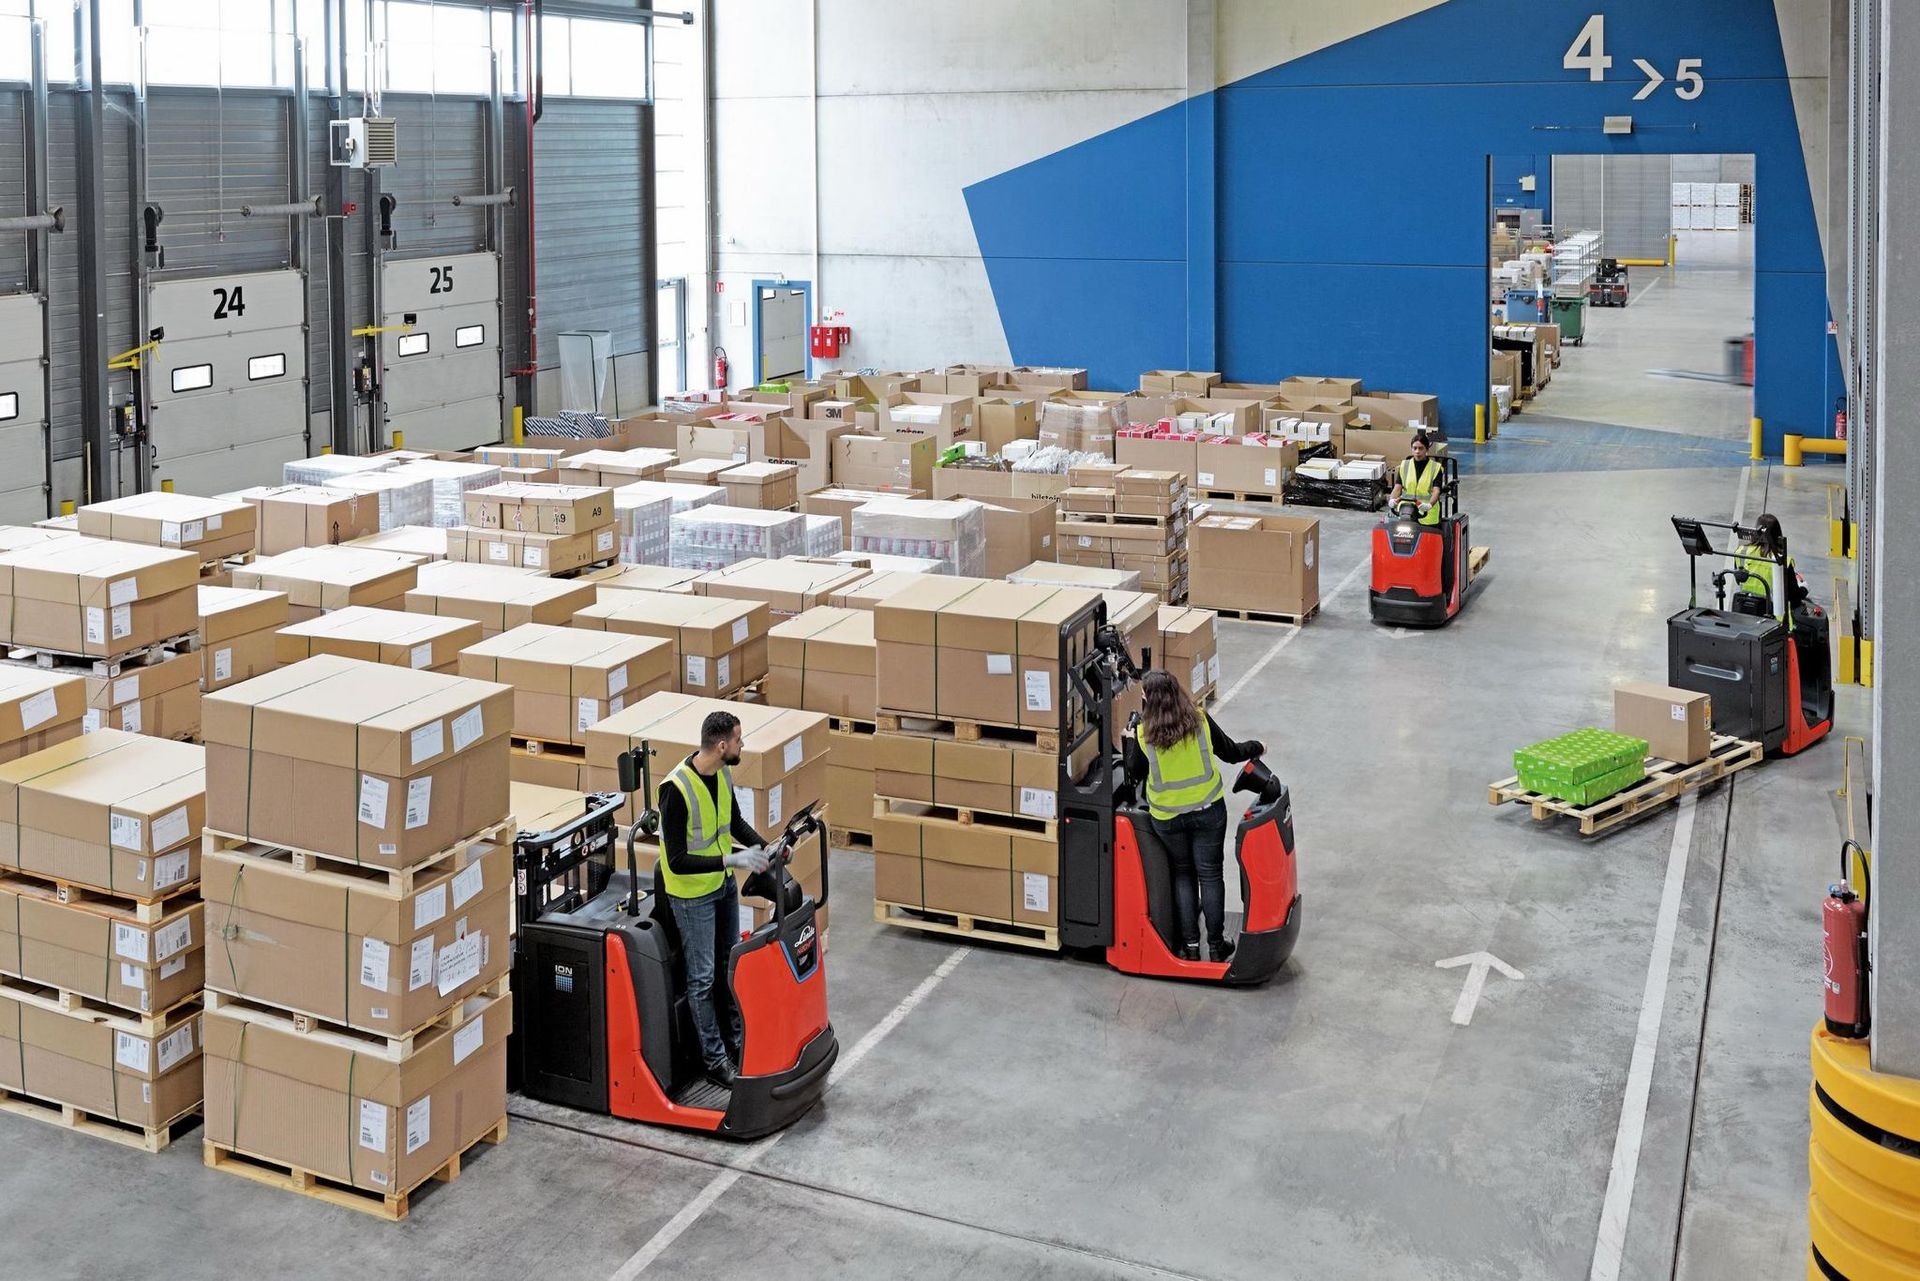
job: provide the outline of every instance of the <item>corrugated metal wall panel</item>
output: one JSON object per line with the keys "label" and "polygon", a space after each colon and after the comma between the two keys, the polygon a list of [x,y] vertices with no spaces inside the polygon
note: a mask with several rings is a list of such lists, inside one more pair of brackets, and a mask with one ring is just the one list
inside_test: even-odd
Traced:
{"label": "corrugated metal wall panel", "polygon": [[485,185],[484,103],[472,99],[428,98],[388,94],[382,108],[398,120],[400,163],[382,172],[382,187],[398,199],[393,222],[397,240],[394,256],[411,257],[427,254],[471,252],[485,248],[485,210],[456,207],[449,202],[453,196],[483,192]]}
{"label": "corrugated metal wall panel", "polygon": [[168,273],[280,269],[290,265],[288,221],[285,217],[244,218],[237,212],[243,204],[280,204],[288,199],[286,103],[280,96],[157,89],[150,92],[148,136],[148,197],[166,213],[160,230]]}
{"label": "corrugated metal wall panel", "polygon": [[[25,116],[28,93],[0,91],[0,217],[30,212],[26,203],[26,139]],[[28,274],[27,236],[22,234],[0,234],[0,292],[15,292],[24,288]]]}
{"label": "corrugated metal wall panel", "polygon": [[[108,355],[130,348],[134,328],[129,149],[130,132],[127,95],[111,94],[104,117],[105,225],[99,229],[104,239]],[[78,288],[79,223],[70,220],[68,234],[51,237],[51,350],[52,398],[50,418],[56,460],[78,458],[81,452]],[[65,89],[50,93],[50,198],[53,204],[72,210],[78,207],[76,159],[76,113],[83,108],[80,96]],[[109,393],[117,400],[129,384],[124,375],[114,378]]]}
{"label": "corrugated metal wall panel", "polygon": [[1598,156],[1554,156],[1552,162],[1552,223],[1558,233],[1563,235],[1585,230],[1602,230],[1604,181],[1603,158]]}
{"label": "corrugated metal wall panel", "polygon": [[1607,255],[1618,258],[1666,260],[1667,238],[1671,226],[1672,158],[1666,155],[1620,155],[1605,156],[1604,244]]}
{"label": "corrugated metal wall panel", "polygon": [[536,224],[539,279],[539,339],[542,367],[557,367],[557,333],[568,330],[609,330],[615,354],[645,352],[652,338],[655,284],[643,278],[642,238],[647,232],[641,204],[643,149],[640,108],[637,104],[573,99],[551,99],[535,132],[535,165],[538,202]]}

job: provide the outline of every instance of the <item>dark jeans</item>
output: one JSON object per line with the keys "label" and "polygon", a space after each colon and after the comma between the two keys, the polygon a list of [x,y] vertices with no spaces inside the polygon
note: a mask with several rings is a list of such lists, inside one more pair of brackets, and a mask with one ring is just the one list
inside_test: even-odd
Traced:
{"label": "dark jeans", "polygon": [[742,1021],[727,978],[730,958],[738,935],[738,899],[734,878],[728,873],[721,889],[698,899],[668,898],[680,937],[682,958],[686,974],[688,999],[700,1043],[703,1061],[711,1069],[727,1063],[731,1054],[736,1062],[743,1038]]}
{"label": "dark jeans", "polygon": [[1149,818],[1152,828],[1168,852],[1177,916],[1183,945],[1198,945],[1197,918],[1204,913],[1209,940],[1217,942],[1225,938],[1224,846],[1227,824],[1227,811],[1224,798],[1201,810],[1179,815],[1169,820]]}

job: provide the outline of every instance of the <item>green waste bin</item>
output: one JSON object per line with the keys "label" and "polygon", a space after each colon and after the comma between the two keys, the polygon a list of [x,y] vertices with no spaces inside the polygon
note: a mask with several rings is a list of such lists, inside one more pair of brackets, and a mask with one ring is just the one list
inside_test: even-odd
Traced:
{"label": "green waste bin", "polygon": [[1583,346],[1585,312],[1588,301],[1584,298],[1567,298],[1555,296],[1551,302],[1552,322],[1560,326],[1562,342]]}

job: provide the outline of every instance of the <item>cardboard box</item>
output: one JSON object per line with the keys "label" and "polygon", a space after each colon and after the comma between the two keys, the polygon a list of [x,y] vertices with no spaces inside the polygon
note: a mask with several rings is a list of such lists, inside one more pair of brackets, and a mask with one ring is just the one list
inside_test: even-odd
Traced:
{"label": "cardboard box", "polygon": [[1496,386],[1503,385],[1509,388],[1512,395],[1516,397],[1525,394],[1521,382],[1521,364],[1520,353],[1516,350],[1497,350],[1490,353],[1490,385]]}
{"label": "cardboard box", "polygon": [[1221,381],[1219,372],[1155,370],[1142,373],[1139,385],[1141,391],[1155,394],[1200,397],[1208,396]]}
{"label": "cardboard box", "polygon": [[875,815],[869,819],[873,841],[874,890],[876,901],[916,908],[924,908],[922,844],[925,829],[912,818]]}
{"label": "cardboard box", "polygon": [[581,576],[577,581],[589,583],[595,588],[598,602],[605,603],[610,599],[610,593],[622,591],[647,591],[692,594],[694,581],[702,576],[703,571],[656,565],[619,564],[590,572]]}
{"label": "cardboard box", "polygon": [[1323,378],[1292,376],[1283,379],[1279,386],[1279,395],[1294,400],[1314,402],[1337,403],[1351,402],[1361,391],[1361,380],[1348,378]]}
{"label": "cardboard box", "polygon": [[1411,429],[1421,428],[1438,429],[1440,425],[1437,397],[1427,393],[1375,392],[1352,397],[1352,406],[1360,424],[1374,428],[1389,427]]}
{"label": "cardboard box", "polygon": [[1032,562],[1050,560],[1054,555],[1055,525],[1059,504],[1054,498],[979,498],[985,510],[986,558],[984,573],[988,578],[1003,578]]}
{"label": "cardboard box", "polygon": [[800,501],[800,509],[803,515],[831,515],[841,519],[843,526],[843,541],[852,537],[852,513],[867,502],[883,497],[906,498],[925,498],[925,490],[865,490],[835,486],[830,488],[804,494]]}
{"label": "cardboard box", "polygon": [[1411,457],[1413,434],[1412,430],[1400,428],[1372,429],[1351,426],[1343,432],[1345,457],[1379,457],[1391,467]]}
{"label": "cardboard box", "polygon": [[11,611],[9,639],[16,645],[110,658],[197,629],[197,599],[190,589],[198,584],[201,563],[193,553],[82,537],[63,537],[55,541],[36,542],[0,554],[0,591]]}
{"label": "cardboard box", "polygon": [[614,509],[610,487],[506,482],[468,492],[463,503],[467,525],[526,533],[562,535],[590,532],[614,524]]}
{"label": "cardboard box", "polygon": [[952,465],[936,468],[933,473],[933,494],[938,499],[971,498],[982,500],[1006,497],[1031,498],[1056,498],[1068,486],[1065,473],[1009,471],[1001,468]]}
{"label": "cardboard box", "polygon": [[836,487],[861,490],[892,491],[910,489],[925,492],[932,488],[932,478],[938,447],[934,436],[897,434],[881,436],[848,433],[834,437],[832,475]]}
{"label": "cardboard box", "polygon": [[881,709],[903,714],[1055,729],[1060,721],[1058,638],[1060,624],[1094,600],[1093,594],[1075,589],[957,578],[930,578],[875,605],[875,633],[878,646],[876,695]]}
{"label": "cardboard box", "polygon": [[1196,475],[1197,442],[1190,439],[1143,437],[1122,435],[1115,441],[1115,459],[1131,468],[1177,472],[1190,478]]}
{"label": "cardboard box", "polygon": [[727,493],[726,504],[732,506],[775,511],[792,509],[798,502],[798,468],[788,464],[769,462],[749,462],[733,466],[717,475],[716,481]]}
{"label": "cardboard box", "polygon": [[565,624],[597,597],[593,584],[578,580],[559,580],[497,567],[449,563],[421,566],[416,586],[405,594],[405,608],[412,613],[472,619],[480,623],[485,637],[525,623]]}
{"label": "cardboard box", "polygon": [[[1044,752],[999,742],[932,739],[932,802],[938,805],[1043,820],[1057,819],[1060,757],[1058,752]],[[1091,759],[1093,743],[1083,744],[1082,756]]]}
{"label": "cardboard box", "polygon": [[255,508],[244,501],[224,498],[208,498],[157,490],[91,504],[78,509],[78,532],[87,536],[192,551],[203,563],[254,551],[257,525]]}
{"label": "cardboard box", "polygon": [[623,450],[603,449],[589,450],[570,456],[557,471],[560,485],[594,488],[617,487],[638,481],[661,481],[676,459],[675,451],[665,449],[633,448]]}
{"label": "cardboard box", "polygon": [[475,461],[502,467],[554,469],[558,467],[566,452],[556,448],[500,445],[488,445],[476,448],[473,453]]}
{"label": "cardboard box", "polygon": [[789,416],[776,419],[770,424],[769,461],[794,466],[797,494],[803,495],[828,487],[833,481],[832,465],[835,439],[853,431],[853,423],[832,419],[822,420]]}
{"label": "cardboard box", "polygon": [[1211,610],[1175,605],[1162,605],[1157,612],[1159,643],[1154,664],[1171,673],[1191,697],[1217,686],[1219,676],[1215,616]]}
{"label": "cardboard box", "polygon": [[877,733],[875,737],[874,796],[929,805],[933,803],[935,738],[908,733]]}
{"label": "cardboard box", "polygon": [[1139,575],[1133,572],[1041,561],[1037,561],[1007,575],[1010,582],[1075,587],[1096,591],[1115,591],[1136,592],[1141,589]]}
{"label": "cardboard box", "polygon": [[1259,517],[1208,516],[1189,528],[1190,581],[1189,589],[1191,604],[1207,608],[1284,613],[1303,618],[1319,604],[1319,520],[1314,517],[1278,513]]}
{"label": "cardboard box", "polygon": [[567,534],[457,528],[448,531],[449,559],[521,570],[529,573],[547,575],[561,574],[619,557],[619,533],[614,525],[605,525],[589,531]]}
{"label": "cardboard box", "polygon": [[986,452],[991,455],[999,454],[1011,441],[1038,438],[1038,401],[1032,398],[991,395],[977,400],[975,411],[978,436]]}
{"label": "cardboard box", "polygon": [[1212,443],[1201,441],[1196,444],[1195,481],[1197,488],[1278,496],[1298,464],[1299,449],[1296,445],[1265,446],[1244,444]]}
{"label": "cardboard box", "polygon": [[208,826],[237,836],[385,868],[408,867],[506,818],[508,738],[513,708],[513,690],[502,685],[322,655],[207,696],[202,706],[209,776]]}
{"label": "cardboard box", "polygon": [[181,653],[135,667],[124,668],[118,676],[87,675],[88,710],[83,717],[83,732],[90,733],[105,726],[167,739],[198,739],[199,688],[202,674],[201,656],[191,653]]}
{"label": "cardboard box", "polygon": [[943,450],[957,442],[974,438],[974,404],[971,396],[949,395],[917,391],[891,394],[876,401],[876,409],[882,434],[904,432],[915,435],[932,435]]}
{"label": "cardboard box", "polygon": [[278,663],[289,664],[322,654],[454,675],[460,652],[483,638],[479,621],[450,617],[430,617],[406,611],[351,606],[284,628],[276,635]]}
{"label": "cardboard box", "polygon": [[77,674],[15,665],[0,665],[0,763],[34,753],[78,735],[87,705],[87,683]]}
{"label": "cardboard box", "polygon": [[1615,731],[1648,741],[1651,756],[1687,766],[1705,760],[1711,751],[1712,735],[1710,695],[1647,682],[1628,682],[1615,687]]}
{"label": "cardboard box", "polygon": [[937,562],[924,562],[929,568],[913,570],[877,570],[865,579],[833,594],[828,603],[835,606],[870,610],[878,602],[930,577],[949,579],[953,576],[936,571]]}
{"label": "cardboard box", "polygon": [[666,478],[668,482],[720,487],[720,476],[739,463],[731,457],[692,457],[684,460],[667,471]]}
{"label": "cardboard box", "polygon": [[287,624],[290,603],[283,592],[200,585],[196,592],[200,619],[200,684],[203,691],[243,681],[277,666],[277,630]]}
{"label": "cardboard box", "polygon": [[274,556],[266,556],[234,570],[234,587],[283,592],[288,596],[290,621],[306,621],[321,613],[351,605],[396,608],[417,580],[418,562],[411,557],[385,552],[335,546],[303,547]]}
{"label": "cardboard box", "polygon": [[200,1018],[197,1009],[180,1009],[154,1026],[103,1017],[97,1012],[63,1010],[51,995],[9,989],[0,995],[0,1045],[13,1030],[10,1067],[24,1092],[145,1128],[158,1128],[198,1108],[201,1094],[201,1058],[197,1034]]}
{"label": "cardboard box", "polygon": [[148,902],[179,892],[198,878],[199,838],[205,815],[205,758],[202,748],[115,729],[101,729],[0,767],[0,865]]}
{"label": "cardboard box", "polygon": [[[387,878],[356,875],[352,869],[297,870],[288,852],[261,847],[210,851],[203,866],[202,893],[221,962],[213,983],[220,991],[380,1035],[403,1036],[423,1026],[508,972],[512,958],[510,915],[514,874],[511,844],[481,842],[417,875],[408,893]],[[462,940],[477,933],[484,940],[473,957]]]}
{"label": "cardboard box", "polygon": [[790,557],[776,560],[750,558],[700,576],[691,584],[695,595],[766,602],[775,619],[790,618],[828,603],[834,593],[851,587],[867,577],[866,570],[837,563]]}
{"label": "cardboard box", "polygon": [[761,601],[625,590],[580,610],[573,623],[576,628],[620,632],[663,639],[673,645],[674,691],[725,698],[766,675],[768,668],[768,631],[772,621],[768,605]]}
{"label": "cardboard box", "polygon": [[768,635],[769,676],[763,692],[770,705],[814,711],[838,718],[871,721],[875,718],[874,680],[876,645],[871,611],[822,605],[776,624]]}
{"label": "cardboard box", "polygon": [[518,737],[550,743],[583,744],[586,730],[597,721],[649,695],[672,687],[674,676],[674,647],[665,639],[535,623],[518,626],[465,648],[459,656],[459,675],[513,687],[513,733]]}
{"label": "cardboard box", "polygon": [[208,1141],[378,1193],[395,1193],[416,1187],[458,1154],[506,1122],[506,1041],[511,1025],[511,996],[468,998],[458,1026],[430,1028],[415,1039],[411,1055],[393,1058],[377,1040],[359,1043],[350,1035],[316,1036],[296,1032],[286,1017],[239,1004],[205,1012],[203,1019],[206,1066],[206,1137]]}
{"label": "cardboard box", "polygon": [[880,497],[855,510],[849,550],[936,559],[946,571],[969,576],[983,573],[985,568],[985,508],[973,500],[917,500]]}
{"label": "cardboard box", "polygon": [[617,789],[617,757],[625,750],[647,744],[655,751],[654,774],[656,781],[697,748],[700,726],[708,712],[722,709],[741,719],[744,746],[740,763],[730,768],[738,811],[762,836],[771,837],[803,806],[823,801],[829,740],[827,717],[818,713],[669,693],[657,694],[594,726],[588,733],[587,755],[595,788]]}
{"label": "cardboard box", "polygon": [[8,973],[122,1008],[148,1013],[167,1010],[197,995],[204,985],[204,915],[201,901],[191,894],[176,896],[152,912],[75,895],[64,902],[57,887],[42,881],[0,876],[0,956],[4,956]]}
{"label": "cardboard box", "polygon": [[380,532],[379,504],[376,496],[356,494],[317,486],[264,486],[234,495],[255,507],[258,550],[262,555],[275,555],[304,547],[332,545]]}

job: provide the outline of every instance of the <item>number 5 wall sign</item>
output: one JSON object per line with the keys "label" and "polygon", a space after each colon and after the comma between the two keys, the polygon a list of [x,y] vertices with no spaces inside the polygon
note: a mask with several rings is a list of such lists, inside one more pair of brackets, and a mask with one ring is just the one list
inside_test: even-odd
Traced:
{"label": "number 5 wall sign", "polygon": [[[1585,71],[1590,81],[1601,82],[1615,60],[1606,52],[1605,15],[1595,14],[1588,18],[1563,55],[1563,68],[1572,71]],[[1689,101],[1699,98],[1704,90],[1704,80],[1700,71],[1703,59],[1683,58],[1678,61],[1673,78],[1675,97]],[[1646,80],[1633,96],[1635,101],[1645,100],[1666,82],[1667,77],[1647,59],[1636,57],[1632,60]]]}

